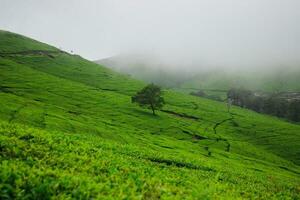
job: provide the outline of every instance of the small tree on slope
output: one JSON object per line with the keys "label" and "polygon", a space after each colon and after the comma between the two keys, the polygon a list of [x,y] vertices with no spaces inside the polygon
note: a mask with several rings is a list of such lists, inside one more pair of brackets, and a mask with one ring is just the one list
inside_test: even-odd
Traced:
{"label": "small tree on slope", "polygon": [[140,105],[141,107],[145,107],[152,110],[153,115],[155,115],[155,110],[162,108],[162,107],[164,104],[165,103],[163,97],[160,96],[162,95],[161,88],[158,86],[153,84],[149,84],[140,91],[135,95],[132,98],[132,103],[136,103]]}

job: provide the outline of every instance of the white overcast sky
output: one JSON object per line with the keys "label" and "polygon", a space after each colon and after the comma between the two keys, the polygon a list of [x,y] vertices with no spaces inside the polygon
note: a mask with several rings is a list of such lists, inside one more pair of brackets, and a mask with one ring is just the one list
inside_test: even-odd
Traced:
{"label": "white overcast sky", "polygon": [[72,50],[86,58],[93,60],[113,55],[128,53],[137,53],[157,55],[167,62],[178,62],[203,63],[213,65],[240,66],[294,64],[300,63],[300,0],[0,0],[0,29],[16,32],[56,46],[68,51]]}

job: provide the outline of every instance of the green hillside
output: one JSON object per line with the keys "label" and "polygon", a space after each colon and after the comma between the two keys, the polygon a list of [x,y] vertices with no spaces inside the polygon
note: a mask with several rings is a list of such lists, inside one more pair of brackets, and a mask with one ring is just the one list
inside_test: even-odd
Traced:
{"label": "green hillside", "polygon": [[144,83],[132,79],[75,55],[71,55],[49,46],[16,34],[0,31],[0,38],[0,170],[0,199],[128,199],[288,199],[300,199],[300,125],[292,124],[273,117],[258,114],[235,106],[228,112],[225,104],[176,92],[165,90],[164,97],[166,104],[163,111],[158,111],[158,116],[153,116],[150,111],[141,108],[131,103],[131,96],[137,91],[144,87]]}

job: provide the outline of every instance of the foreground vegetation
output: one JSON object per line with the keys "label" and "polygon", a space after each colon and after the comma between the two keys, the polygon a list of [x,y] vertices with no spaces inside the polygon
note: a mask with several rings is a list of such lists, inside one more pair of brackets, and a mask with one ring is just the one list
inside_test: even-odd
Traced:
{"label": "foreground vegetation", "polygon": [[230,159],[219,155],[208,158],[194,155],[186,152],[184,157],[177,156],[168,151],[157,148],[152,149],[139,147],[131,144],[120,144],[87,134],[69,134],[58,132],[48,132],[15,124],[1,123],[0,129],[1,137],[1,152],[2,162],[0,167],[1,183],[1,199],[10,198],[32,199],[63,198],[75,198],[82,199],[110,197],[115,198],[130,198],[134,199],[145,198],[176,198],[181,199],[188,196],[201,199],[222,197],[233,198],[262,198],[267,199],[272,198],[297,198],[299,194],[299,188],[297,188],[297,178],[293,172],[289,172],[263,162],[256,162],[244,160],[241,164],[238,156],[230,155]]}
{"label": "foreground vegetation", "polygon": [[164,91],[165,107],[154,116],[151,112],[131,103],[131,96],[144,87],[144,83],[131,79],[74,55],[70,55],[55,48],[18,35],[2,31],[0,35],[0,135],[0,199],[24,199],[75,198],[88,199],[92,198],[169,199],[197,198],[201,199],[220,198],[295,199],[299,198],[300,170],[300,140],[299,125],[289,123],[270,116],[261,115],[245,109],[234,107],[227,113],[226,104],[169,91]]}

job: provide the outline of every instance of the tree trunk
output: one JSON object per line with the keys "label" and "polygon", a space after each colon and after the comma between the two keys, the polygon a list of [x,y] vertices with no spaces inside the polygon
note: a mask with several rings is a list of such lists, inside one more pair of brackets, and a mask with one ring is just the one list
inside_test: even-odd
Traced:
{"label": "tree trunk", "polygon": [[155,113],[155,110],[152,104],[151,103],[151,107],[153,115],[157,115]]}

